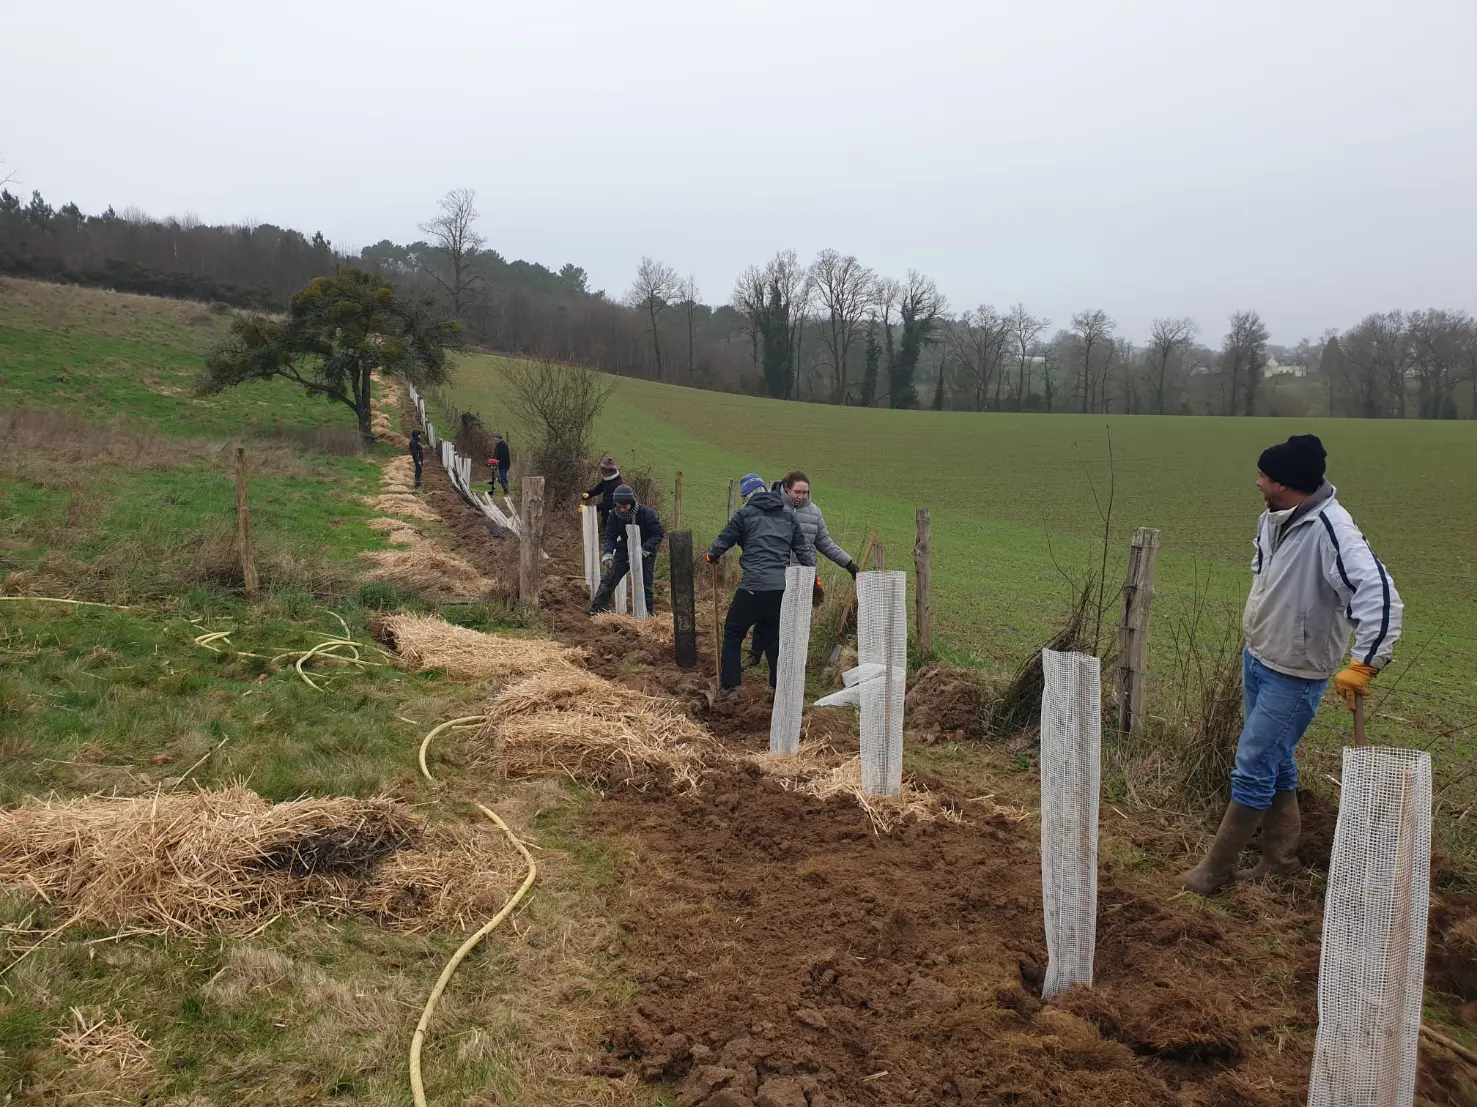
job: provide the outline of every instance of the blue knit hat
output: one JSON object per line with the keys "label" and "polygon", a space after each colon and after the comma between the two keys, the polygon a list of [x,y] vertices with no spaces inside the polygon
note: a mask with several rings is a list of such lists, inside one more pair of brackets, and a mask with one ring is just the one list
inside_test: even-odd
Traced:
{"label": "blue knit hat", "polygon": [[763,478],[755,473],[750,473],[741,478],[740,485],[740,494],[745,499],[753,493],[767,489],[767,485]]}

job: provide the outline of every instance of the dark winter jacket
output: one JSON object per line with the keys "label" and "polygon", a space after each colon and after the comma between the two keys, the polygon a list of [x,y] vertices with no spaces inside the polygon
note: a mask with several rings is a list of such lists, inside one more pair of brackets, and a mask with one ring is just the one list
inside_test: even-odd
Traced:
{"label": "dark winter jacket", "polygon": [[409,442],[409,453],[414,462],[418,464],[423,463],[423,450],[421,440],[417,437],[412,437]]}
{"label": "dark winter jacket", "polygon": [[608,478],[604,478],[585,493],[585,498],[598,508],[601,519],[605,520],[614,507],[613,496],[615,491],[623,482],[621,475],[617,472]]}
{"label": "dark winter jacket", "polygon": [[629,558],[627,526],[635,523],[640,529],[642,553],[649,557],[655,555],[665,536],[664,528],[656,511],[645,505],[638,504],[629,518],[623,518],[618,511],[612,510],[606,520],[602,551]]}
{"label": "dark winter jacket", "polygon": [[715,560],[735,545],[741,546],[740,565],[742,569],[741,588],[752,591],[783,591],[785,587],[785,570],[791,563],[792,552],[799,564],[813,567],[816,563],[815,550],[794,514],[779,494],[771,491],[761,491],[753,494],[746,505],[734,514],[710,548],[709,553]]}
{"label": "dark winter jacket", "polygon": [[499,470],[505,474],[509,472],[510,468],[510,451],[506,440],[496,442],[494,450],[494,459],[497,463]]}

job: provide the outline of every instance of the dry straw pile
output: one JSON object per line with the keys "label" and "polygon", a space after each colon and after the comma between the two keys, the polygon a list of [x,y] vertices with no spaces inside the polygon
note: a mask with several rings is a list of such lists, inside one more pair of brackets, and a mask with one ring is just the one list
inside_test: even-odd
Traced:
{"label": "dry straw pile", "polygon": [[[488,596],[496,586],[468,562],[444,551],[414,528],[397,519],[370,519],[368,526],[388,533],[390,543],[406,548],[362,553],[359,559],[373,567],[363,575],[365,580],[386,582],[412,591],[474,599]],[[433,520],[437,517],[413,494],[413,464],[409,456],[399,456],[385,463],[381,495],[367,501],[374,509],[418,519]]]}
{"label": "dry straw pile", "polygon": [[843,795],[851,797],[866,812],[878,831],[887,832],[908,822],[963,821],[960,811],[943,803],[939,796],[905,779],[897,797],[868,796],[862,789],[860,756],[844,757],[826,742],[803,742],[794,754],[783,756],[764,754],[749,755],[747,759],[778,779],[783,787],[824,801]]}
{"label": "dry straw pile", "polygon": [[457,679],[470,680],[515,679],[553,668],[572,667],[583,660],[583,652],[546,639],[492,635],[452,625],[437,617],[417,614],[401,614],[387,617],[378,622],[378,629],[388,636],[399,655],[418,670],[438,669]]}
{"label": "dry straw pile", "polygon": [[498,902],[516,877],[516,866],[495,837],[440,830],[430,834],[406,806],[387,799],[306,799],[273,805],[239,784],[226,790],[133,797],[91,797],[64,802],[32,801],[0,814],[0,886],[27,893],[70,911],[70,921],[150,933],[244,933],[277,916],[311,908],[331,914],[361,914],[401,930],[472,921]]}
{"label": "dry straw pile", "polygon": [[689,787],[696,787],[705,759],[722,755],[722,748],[672,700],[648,695],[565,664],[545,669],[512,684],[495,698],[486,711],[511,772],[559,771],[572,777],[606,779],[623,774],[626,780],[647,771],[664,770]]}
{"label": "dry straw pile", "polygon": [[663,618],[638,618],[632,615],[603,612],[592,617],[592,624],[607,629],[612,629],[624,635],[630,635],[655,644],[671,645],[673,635],[671,622]]}

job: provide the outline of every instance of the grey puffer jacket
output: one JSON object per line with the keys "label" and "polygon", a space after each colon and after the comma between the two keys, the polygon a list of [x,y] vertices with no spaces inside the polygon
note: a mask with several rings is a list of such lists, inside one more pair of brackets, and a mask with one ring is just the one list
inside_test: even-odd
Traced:
{"label": "grey puffer jacket", "polygon": [[771,491],[761,491],[753,494],[745,505],[733,515],[709,549],[709,554],[715,561],[736,544],[741,547],[740,565],[742,569],[740,588],[751,591],[783,591],[785,587],[785,570],[791,563],[792,553],[798,564],[812,566],[816,564],[815,549],[806,535],[794,511],[787,507],[781,496]]}
{"label": "grey puffer jacket", "polygon": [[[796,506],[788,494],[781,489],[780,493],[786,505],[793,511],[802,530],[818,554],[826,557],[843,568],[851,562],[851,558],[830,536],[820,508],[810,499],[802,506]],[[799,564],[792,554],[791,564]]]}
{"label": "grey puffer jacket", "polygon": [[1334,487],[1325,482],[1314,496],[1296,509],[1260,515],[1252,560],[1253,583],[1242,618],[1246,648],[1258,660],[1279,673],[1318,681],[1333,676],[1353,641],[1352,658],[1379,669],[1388,663],[1401,632],[1403,605],[1391,577],[1347,512],[1336,500]]}

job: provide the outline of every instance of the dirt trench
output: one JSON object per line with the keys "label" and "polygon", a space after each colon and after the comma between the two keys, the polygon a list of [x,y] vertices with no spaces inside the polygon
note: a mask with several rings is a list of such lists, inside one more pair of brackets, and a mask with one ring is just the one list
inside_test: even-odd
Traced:
{"label": "dirt trench", "polygon": [[[710,770],[694,793],[653,777],[609,784],[587,818],[587,832],[620,848],[626,859],[611,909],[623,930],[613,967],[640,987],[612,1024],[598,1071],[668,1083],[687,1107],[839,1107],[892,1104],[1170,1104],[1201,1107],[1288,1107],[1305,1103],[1314,1032],[1322,905],[1320,881],[1273,888],[1241,888],[1210,902],[1177,891],[1170,879],[1184,851],[1160,828],[1105,807],[1094,987],[1041,1001],[1044,964],[1038,823],[969,813],[964,824],[924,823],[881,835],[849,798],[821,801],[786,790],[756,768],[729,766]],[[770,705],[762,671],[748,673],[740,704],[714,712],[705,697],[714,664],[711,617],[699,603],[698,667],[678,671],[666,641],[588,619],[577,523],[572,513],[548,520],[540,610],[562,640],[585,648],[592,671],[634,687],[678,699],[735,753],[766,748]],[[1477,1000],[1477,901],[1434,900],[1430,985],[1466,1002]],[[458,552],[491,577],[516,581],[516,539],[494,540],[459,499],[438,467],[426,465],[430,500],[457,536]],[[1424,1043],[1416,1102],[1423,1107],[1477,1107],[1477,1077],[1463,1062]],[[1326,868],[1335,812],[1311,805],[1304,861]],[[812,732],[854,742],[845,715],[821,711],[806,717]],[[968,811],[968,796],[931,777],[926,785]],[[658,613],[671,610],[659,581]]]}

